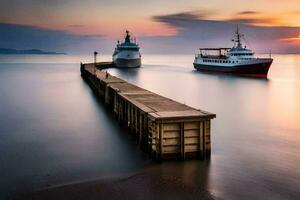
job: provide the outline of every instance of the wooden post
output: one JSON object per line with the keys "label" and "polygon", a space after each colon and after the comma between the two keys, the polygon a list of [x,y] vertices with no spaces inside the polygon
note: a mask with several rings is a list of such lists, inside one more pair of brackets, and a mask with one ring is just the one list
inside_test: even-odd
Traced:
{"label": "wooden post", "polygon": [[139,135],[138,133],[139,137],[139,139],[138,137],[140,147],[142,147],[142,132],[143,134],[142,128],[143,124],[142,126],[142,116],[143,116],[139,110],[140,115],[139,113]]}
{"label": "wooden post", "polygon": [[96,72],[96,68],[97,56],[98,52],[96,51],[94,51],[94,72],[97,77]]}
{"label": "wooden post", "polygon": [[204,136],[204,133],[203,135],[204,130],[203,121],[200,121],[199,124],[199,152],[200,158],[203,158],[204,151],[203,146],[204,138],[203,140]]}
{"label": "wooden post", "polygon": [[206,156],[206,125],[207,127],[206,121],[203,121],[203,157],[205,160]]}
{"label": "wooden post", "polygon": [[180,141],[181,145],[180,143],[181,151],[181,155],[180,155],[182,160],[185,160],[185,146],[184,131],[184,122],[181,122],[180,125]]}
{"label": "wooden post", "polygon": [[156,127],[155,133],[156,135],[156,144],[155,142],[156,146],[156,157],[159,161],[161,158],[161,132],[160,125],[157,121],[155,125]]}
{"label": "wooden post", "polygon": [[163,157],[163,152],[164,154],[163,148],[163,144],[164,146],[163,141],[163,123],[159,123],[159,137],[160,143],[159,141],[160,145],[160,161]]}
{"label": "wooden post", "polygon": [[127,126],[129,129],[130,125],[130,105],[128,102],[127,107]]}
{"label": "wooden post", "polygon": [[131,123],[130,132],[133,133],[134,127],[134,109],[132,104],[130,108],[131,116],[131,121],[130,125]]}
{"label": "wooden post", "polygon": [[206,150],[205,154],[206,158],[209,158],[210,157],[211,149],[210,133],[210,120],[206,120],[206,124],[205,137],[205,144]]}
{"label": "wooden post", "polygon": [[135,126],[134,131],[134,135],[137,136],[138,130],[138,122],[137,109],[138,108],[134,107],[134,124]]}

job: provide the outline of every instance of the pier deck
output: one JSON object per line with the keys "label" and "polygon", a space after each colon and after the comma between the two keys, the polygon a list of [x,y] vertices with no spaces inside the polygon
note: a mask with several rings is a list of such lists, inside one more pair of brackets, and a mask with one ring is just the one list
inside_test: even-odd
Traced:
{"label": "pier deck", "polygon": [[112,65],[108,63],[81,64],[81,72],[83,77],[95,91],[114,112],[119,122],[129,129],[131,133],[135,135],[140,146],[155,158],[160,160],[167,158],[205,158],[210,156],[211,147],[210,136],[210,127],[211,121],[216,115],[205,111],[193,108],[139,87],[125,81],[117,77],[113,76],[102,70]]}

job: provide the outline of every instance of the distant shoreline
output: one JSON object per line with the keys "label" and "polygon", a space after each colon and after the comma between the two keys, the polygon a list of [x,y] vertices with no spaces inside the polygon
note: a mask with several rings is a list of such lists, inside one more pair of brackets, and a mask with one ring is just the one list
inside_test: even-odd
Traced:
{"label": "distant shoreline", "polygon": [[31,49],[21,50],[6,48],[0,48],[0,55],[67,55],[66,53],[58,52],[45,51],[38,49]]}

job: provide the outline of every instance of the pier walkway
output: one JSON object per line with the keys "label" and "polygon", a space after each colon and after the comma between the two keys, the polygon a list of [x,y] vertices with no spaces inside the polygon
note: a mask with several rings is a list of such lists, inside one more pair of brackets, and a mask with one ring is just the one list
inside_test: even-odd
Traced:
{"label": "pier walkway", "polygon": [[159,160],[171,158],[177,158],[181,159],[192,158],[199,158],[204,159],[210,156],[211,148],[210,131],[211,133],[211,121],[216,115],[202,110],[196,109],[149,91],[127,82],[102,70],[108,68],[112,67],[112,63],[99,63],[81,64],[81,72],[82,76],[87,82],[98,96],[104,100],[105,104],[110,107],[116,116],[119,122],[123,125],[136,137],[137,141],[141,148],[150,153],[154,158]]}

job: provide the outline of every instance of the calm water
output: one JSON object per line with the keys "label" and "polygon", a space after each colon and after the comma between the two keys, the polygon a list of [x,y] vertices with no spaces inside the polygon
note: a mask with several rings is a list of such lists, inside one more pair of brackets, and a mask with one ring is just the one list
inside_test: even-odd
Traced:
{"label": "calm water", "polygon": [[[143,55],[143,68],[127,70],[110,69],[109,72],[152,91],[197,108],[203,109],[217,114],[217,118],[212,121],[212,155],[209,165],[202,165],[203,161],[179,163],[165,163],[161,165],[162,171],[175,168],[186,177],[189,184],[203,184],[213,196],[225,199],[300,199],[300,55],[274,55],[275,61],[271,68],[268,80],[263,80],[219,75],[205,74],[194,71],[192,65],[193,55]],[[54,185],[133,172],[143,168],[150,161],[138,148],[133,140],[121,130],[115,120],[96,99],[90,89],[80,77],[79,62],[92,60],[92,58],[80,56],[1,56],[0,61],[0,191],[2,199],[10,193],[41,188]],[[198,177],[203,177],[203,169],[207,178],[203,181]],[[104,60],[111,56],[102,56]]]}

